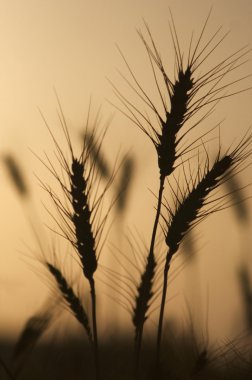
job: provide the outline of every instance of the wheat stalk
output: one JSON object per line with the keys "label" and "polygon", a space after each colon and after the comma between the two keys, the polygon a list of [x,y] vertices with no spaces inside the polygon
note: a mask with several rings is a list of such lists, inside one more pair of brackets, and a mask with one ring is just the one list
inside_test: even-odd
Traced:
{"label": "wheat stalk", "polygon": [[41,160],[42,162],[56,179],[62,190],[65,198],[66,203],[64,204],[56,192],[52,190],[50,186],[41,182],[42,186],[49,194],[53,202],[60,217],[61,221],[50,213],[60,230],[59,234],[66,238],[73,246],[79,258],[84,277],[89,281],[92,305],[93,345],[97,380],[99,379],[100,373],[96,309],[96,292],[94,275],[97,269],[100,250],[105,242],[102,239],[102,234],[108,215],[108,211],[104,217],[101,216],[102,207],[105,194],[112,182],[115,174],[114,168],[103,191],[99,193],[98,188],[100,172],[96,164],[94,157],[94,149],[91,141],[96,143],[97,150],[95,154],[98,155],[106,130],[98,136],[97,132],[98,124],[96,124],[91,132],[88,131],[90,115],[88,115],[84,137],[82,150],[79,156],[74,153],[68,129],[62,109],[58,99],[60,109],[59,116],[61,124],[62,130],[64,134],[70,156],[70,162],[66,157],[66,155],[61,148],[46,121],[43,117],[57,150],[57,158],[66,177],[62,178],[46,155],[46,161]]}
{"label": "wheat stalk", "polygon": [[166,224],[165,242],[168,248],[164,269],[164,276],[162,297],[160,309],[157,339],[157,363],[159,363],[163,321],[169,271],[171,260],[180,247],[181,242],[186,234],[196,225],[208,215],[224,209],[232,205],[229,203],[225,202],[226,195],[209,199],[210,195],[222,184],[228,180],[233,173],[244,169],[244,163],[251,154],[251,147],[252,135],[247,132],[238,145],[232,150],[228,151],[223,156],[219,151],[212,166],[210,166],[208,154],[203,171],[200,167],[195,178],[186,179],[187,187],[181,201],[176,196],[176,207],[174,213],[168,205],[166,207],[168,211],[168,218]]}
{"label": "wheat stalk", "polygon": [[60,270],[54,265],[50,263],[46,263],[47,268],[55,280],[60,291],[68,307],[77,320],[83,327],[85,331],[90,342],[93,343],[93,340],[91,331],[87,314],[79,298],[75,293],[73,289],[66,279]]}
{"label": "wheat stalk", "polygon": [[[137,343],[135,372],[137,377],[143,329],[150,300],[152,296],[152,287],[156,264],[154,253],[155,243],[162,203],[165,180],[181,164],[176,164],[177,160],[192,151],[196,145],[209,131],[205,132],[189,144],[185,145],[185,137],[211,114],[218,101],[228,96],[236,94],[235,92],[227,94],[226,91],[236,83],[241,81],[248,77],[238,78],[234,81],[224,82],[224,78],[229,78],[229,74],[244,64],[243,58],[247,55],[248,51],[246,47],[238,50],[225,58],[210,69],[200,72],[205,63],[226,37],[226,33],[220,37],[220,27],[202,47],[202,41],[211,12],[209,12],[200,34],[193,47],[193,37],[191,40],[187,60],[181,52],[174,21],[171,13],[170,29],[175,55],[175,77],[173,81],[167,73],[147,23],[145,25],[149,40],[149,44],[140,30],[139,35],[145,47],[162,107],[161,113],[137,79],[134,73],[120,49],[120,53],[128,69],[132,81],[128,80],[125,76],[121,74],[123,78],[129,86],[148,108],[155,117],[155,124],[149,116],[134,105],[133,101],[128,99],[112,84],[114,91],[124,108],[116,107],[142,131],[148,137],[155,147],[157,154],[160,179],[156,211],[149,252],[145,268],[142,274],[136,299],[136,305],[134,309],[133,320],[139,322],[136,331]],[[182,132],[186,125],[206,107],[207,111],[196,121],[192,121],[190,125]]]}
{"label": "wheat stalk", "polygon": [[[149,28],[145,21],[145,26],[150,42],[148,43],[142,32],[138,32],[146,50],[162,107],[161,111],[153,102],[143,87],[138,81],[134,73],[120,49],[119,49],[133,82],[121,75],[128,85],[143,102],[155,117],[155,121],[152,121],[151,117],[136,107],[133,102],[129,100],[111,83],[115,93],[126,110],[116,107],[132,121],[152,142],[157,152],[160,176],[168,176],[174,172],[176,159],[191,151],[192,146],[202,138],[202,136],[184,147],[184,139],[189,133],[211,114],[219,100],[247,90],[243,89],[232,93],[226,92],[234,85],[245,80],[249,76],[239,77],[227,83],[223,81],[246,63],[246,57],[249,51],[246,46],[234,52],[215,65],[210,69],[203,70],[204,65],[226,37],[228,33],[220,35],[221,26],[202,47],[202,42],[211,12],[209,13],[193,49],[193,36],[191,40],[187,58],[182,54],[173,18],[171,13],[170,29],[175,55],[175,76],[173,81],[168,75]],[[188,125],[188,122],[207,106],[211,106],[201,118]],[[185,125],[189,126],[178,138],[179,133]]]}

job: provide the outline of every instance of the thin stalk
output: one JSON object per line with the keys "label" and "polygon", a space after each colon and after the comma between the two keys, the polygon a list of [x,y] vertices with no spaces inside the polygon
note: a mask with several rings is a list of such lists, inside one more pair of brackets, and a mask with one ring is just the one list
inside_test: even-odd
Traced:
{"label": "thin stalk", "polygon": [[157,230],[159,219],[160,213],[161,211],[162,199],[164,187],[165,175],[162,174],[160,177],[160,184],[158,197],[158,201],[156,215],[154,224],[153,229],[152,236],[149,253],[149,256],[154,256],[154,248]]}
{"label": "thin stalk", "polygon": [[162,335],[163,323],[164,313],[166,298],[168,279],[168,274],[170,266],[171,259],[174,253],[169,251],[167,255],[165,264],[164,268],[163,283],[162,298],[160,308],[159,321],[158,325],[157,342],[156,361],[156,365],[159,366],[160,360],[160,354]]}
{"label": "thin stalk", "polygon": [[[160,175],[160,181],[158,199],[156,214],[154,223],[153,228],[150,246],[149,252],[147,260],[146,269],[147,270],[148,266],[152,265],[152,264],[156,265],[155,262],[154,250],[155,242],[157,231],[158,224],[161,210],[162,203],[162,199],[164,188],[165,175]],[[134,378],[135,380],[138,378],[140,359],[140,355],[142,343],[143,331],[144,324],[145,320],[143,320],[141,325],[139,329],[139,331],[136,342],[135,347],[136,356],[135,357],[135,363]]]}
{"label": "thin stalk", "polygon": [[15,380],[14,376],[13,375],[9,369],[1,358],[0,356],[0,364],[5,371],[9,378],[9,379],[14,380]]}
{"label": "thin stalk", "polygon": [[99,356],[98,337],[97,330],[96,311],[96,298],[95,283],[93,278],[92,278],[89,280],[91,292],[92,308],[92,315],[93,331],[94,351],[95,370],[96,372],[96,380],[99,380],[100,378],[100,367]]}

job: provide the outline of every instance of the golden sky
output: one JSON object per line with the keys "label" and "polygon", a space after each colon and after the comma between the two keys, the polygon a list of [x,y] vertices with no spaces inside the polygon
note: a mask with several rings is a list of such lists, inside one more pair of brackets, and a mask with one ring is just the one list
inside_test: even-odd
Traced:
{"label": "golden sky", "polygon": [[[45,175],[43,170],[30,150],[42,155],[43,151],[52,152],[53,146],[38,110],[40,108],[51,126],[57,126],[57,103],[53,88],[58,92],[70,128],[75,132],[79,132],[85,121],[90,95],[93,99],[94,111],[101,103],[103,120],[113,115],[109,136],[110,158],[115,156],[118,149],[125,152],[130,149],[137,158],[138,175],[126,224],[136,227],[144,234],[151,229],[152,219],[143,222],[141,217],[148,207],[152,216],[154,200],[148,189],[155,190],[157,183],[155,154],[151,145],[138,130],[106,101],[117,102],[107,78],[124,91],[128,90],[116,71],[128,72],[115,45],[118,44],[146,88],[153,86],[151,72],[143,46],[135,30],[144,30],[143,19],[147,21],[167,66],[173,55],[168,23],[170,6],[173,14],[182,48],[187,47],[192,30],[199,32],[212,5],[213,9],[206,33],[209,37],[221,24],[225,31],[230,30],[230,34],[217,52],[223,57],[247,44],[252,45],[252,2],[248,0],[189,0],[126,0],[21,0],[0,0],[0,154],[11,153],[16,157],[32,190],[33,202],[43,223],[46,215],[40,203],[46,200],[33,173]],[[0,331],[17,330],[26,319],[40,306],[45,293],[38,275],[33,272],[27,263],[25,243],[33,245],[32,234],[26,218],[27,213],[6,175],[1,164],[0,174]],[[211,328],[225,314],[230,315],[240,306],[237,288],[233,285],[236,280],[234,270],[239,260],[237,253],[240,248],[240,233],[232,217],[232,213],[228,212],[218,216],[216,220],[211,219],[207,225],[209,235],[200,242],[207,251],[200,262],[203,294],[209,289],[210,297],[209,308]],[[212,123],[225,118],[221,135],[228,146],[235,136],[241,136],[251,123],[252,117],[251,109],[252,91],[222,102]],[[228,302],[227,310],[220,311],[223,298],[231,290],[236,297]],[[241,73],[245,75],[252,72],[252,65],[249,61]],[[228,219],[228,235],[219,236],[220,227],[225,230]],[[235,323],[235,318],[223,332],[228,334]],[[183,292],[183,281],[179,281],[177,292]],[[238,313],[236,319],[240,321],[242,313]],[[216,266],[216,260],[222,264]]]}

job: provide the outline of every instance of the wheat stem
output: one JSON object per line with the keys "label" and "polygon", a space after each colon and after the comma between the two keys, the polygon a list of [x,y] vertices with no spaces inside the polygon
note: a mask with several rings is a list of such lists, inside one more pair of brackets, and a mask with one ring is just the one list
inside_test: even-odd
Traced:
{"label": "wheat stem", "polygon": [[161,174],[160,179],[160,184],[159,191],[157,208],[152,234],[149,252],[147,259],[145,270],[142,276],[140,285],[138,288],[138,296],[136,302],[136,308],[135,306],[133,321],[135,320],[136,329],[135,352],[135,367],[134,378],[137,379],[139,370],[142,341],[144,324],[147,318],[146,315],[149,306],[149,302],[152,296],[152,284],[156,266],[156,262],[154,254],[154,249],[157,230],[161,210],[164,187],[165,176]]}
{"label": "wheat stem", "polygon": [[165,264],[164,268],[163,281],[162,298],[161,300],[160,311],[158,327],[157,340],[156,363],[156,366],[159,366],[160,356],[161,342],[162,336],[163,322],[165,305],[168,281],[168,273],[170,266],[170,262],[173,255],[174,254],[170,251],[167,255]]}
{"label": "wheat stem", "polygon": [[161,175],[160,178],[160,185],[158,197],[158,202],[157,207],[156,216],[153,228],[152,237],[150,246],[150,250],[149,255],[153,255],[154,257],[154,248],[157,230],[159,219],[160,214],[161,210],[162,200],[164,188],[165,175]]}
{"label": "wheat stem", "polygon": [[96,310],[96,299],[95,282],[93,278],[92,278],[89,280],[91,292],[92,308],[92,313],[93,333],[94,351],[94,355],[96,374],[96,380],[99,380],[100,378],[100,368],[99,355],[98,338],[97,329]]}

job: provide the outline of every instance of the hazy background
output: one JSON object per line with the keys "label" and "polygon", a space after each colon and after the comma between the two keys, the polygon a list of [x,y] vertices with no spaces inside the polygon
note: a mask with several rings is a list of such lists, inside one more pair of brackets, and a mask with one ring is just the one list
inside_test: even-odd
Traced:
{"label": "hazy background", "polygon": [[[199,31],[211,6],[213,10],[206,35],[210,35],[220,25],[231,32],[219,51],[221,58],[247,44],[252,45],[252,2],[248,0],[186,1],[110,0],[106,1],[64,0],[42,0],[0,1],[0,155],[10,153],[16,157],[31,189],[33,206],[27,211],[11,184],[1,163],[0,171],[0,334],[17,333],[25,321],[42,303],[48,290],[30,267],[32,260],[26,257],[31,254],[25,244],[35,246],[34,238],[26,217],[36,210],[42,223],[48,221],[41,202],[48,202],[33,173],[46,177],[46,173],[30,150],[42,155],[44,151],[51,153],[53,146],[38,109],[42,111],[51,126],[57,130],[58,122],[56,110],[57,103],[53,87],[59,95],[69,126],[74,134],[79,133],[85,122],[90,96],[93,100],[93,112],[102,104],[103,121],[114,115],[104,149],[111,163],[119,149],[123,152],[130,150],[137,160],[137,172],[128,211],[124,225],[132,228],[136,227],[145,237],[147,244],[153,220],[154,199],[149,190],[155,191],[157,186],[156,159],[153,147],[137,129],[105,100],[117,102],[106,76],[127,94],[127,88],[117,73],[117,68],[127,74],[125,66],[116,48],[116,43],[122,49],[146,89],[153,85],[152,77],[143,46],[136,32],[136,28],[144,29],[143,18],[147,21],[164,59],[168,63],[173,54],[168,25],[170,7],[173,13],[182,47],[188,45],[191,30]],[[246,231],[236,220],[231,209],[209,219],[199,233],[198,263],[201,280],[201,304],[204,310],[208,309],[208,326],[212,336],[222,338],[243,330],[243,311],[237,284],[237,266],[240,261],[242,249],[251,254],[249,238],[251,228]],[[210,125],[224,118],[222,137],[223,145],[228,146],[236,136],[241,136],[252,122],[251,105],[252,93],[248,92],[221,103]],[[182,272],[170,290],[178,296],[169,304],[169,309],[186,319],[185,297],[191,303],[186,274]],[[244,68],[244,73],[252,73],[252,65],[250,61]],[[251,182],[251,168],[246,173],[246,181]],[[206,329],[206,319],[203,315],[203,329]],[[116,241],[112,231],[109,241]],[[251,255],[247,264],[251,266]]]}

